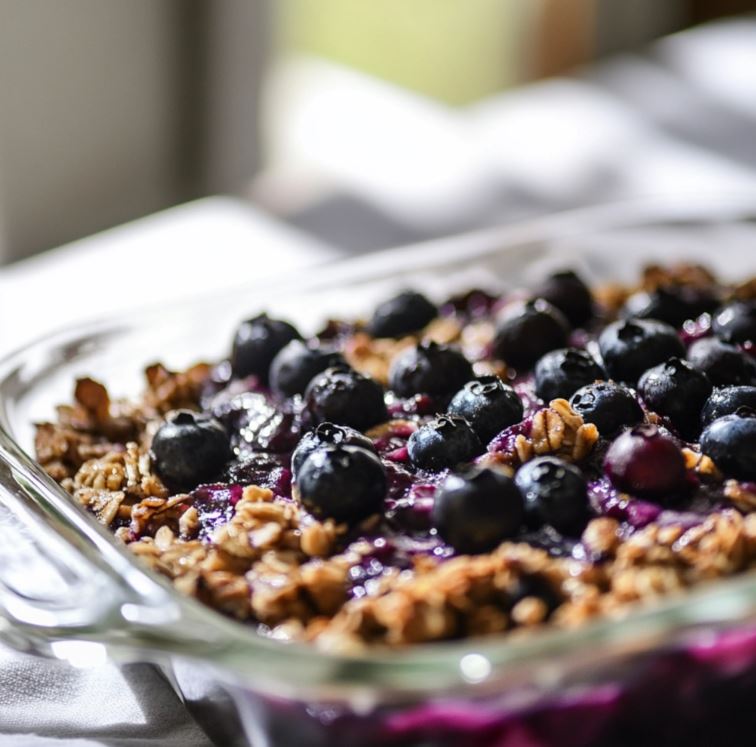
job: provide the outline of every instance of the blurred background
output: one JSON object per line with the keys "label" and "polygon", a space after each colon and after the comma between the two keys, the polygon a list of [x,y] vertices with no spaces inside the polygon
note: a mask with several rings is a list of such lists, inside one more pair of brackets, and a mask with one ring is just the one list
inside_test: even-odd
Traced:
{"label": "blurred background", "polygon": [[233,194],[345,251],[362,251],[602,200],[688,188],[756,186],[756,39],[756,0],[385,0],[371,3],[351,0],[59,0],[1,0],[0,5],[0,261],[6,263],[188,200],[214,194]]}

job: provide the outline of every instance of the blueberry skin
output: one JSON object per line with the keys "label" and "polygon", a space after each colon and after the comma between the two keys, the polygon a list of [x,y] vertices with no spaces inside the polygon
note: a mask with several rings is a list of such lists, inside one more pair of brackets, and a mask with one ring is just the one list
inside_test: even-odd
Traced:
{"label": "blueberry skin", "polygon": [[383,389],[377,381],[348,368],[338,367],[328,369],[314,378],[307,387],[304,397],[306,408],[315,423],[332,422],[341,425],[346,425],[361,431],[388,420],[388,414],[384,399]]}
{"label": "blueberry skin", "polygon": [[522,420],[524,412],[522,402],[512,387],[506,384],[498,377],[493,375],[481,377],[466,383],[464,387],[454,395],[448,408],[448,413],[466,419],[482,442],[486,443],[506,428]]}
{"label": "blueberry skin", "polygon": [[605,371],[588,352],[574,348],[564,348],[549,352],[538,361],[535,368],[535,390],[538,397],[547,403],[554,399],[561,398],[569,399],[577,390],[598,380],[606,378]]}
{"label": "blueberry skin", "polygon": [[415,467],[431,471],[440,471],[470,460],[483,452],[484,447],[472,428],[464,418],[452,415],[440,415],[414,432],[410,437],[407,444],[410,461]]}
{"label": "blueberry skin", "polygon": [[473,371],[470,363],[461,352],[453,348],[430,341],[420,343],[401,352],[392,362],[389,372],[389,386],[399,397],[408,397],[421,393],[437,396],[449,396],[458,390],[468,381],[473,378]]}
{"label": "blueberry skin", "polygon": [[746,481],[756,480],[756,411],[741,407],[736,413],[719,418],[704,429],[700,440],[701,451],[712,459],[718,468],[727,476]]}
{"label": "blueberry skin", "polygon": [[512,304],[504,309],[503,313],[497,324],[493,345],[494,356],[519,369],[528,369],[547,352],[565,346],[569,332],[569,325],[562,312],[545,300],[540,298],[520,303]]}
{"label": "blueberry skin", "polygon": [[271,389],[284,396],[291,397],[297,394],[302,394],[311,380],[317,375],[328,368],[346,365],[343,355],[337,351],[321,348],[313,348],[299,340],[292,340],[278,352],[271,363],[269,377]]}
{"label": "blueberry skin", "polygon": [[647,407],[652,411],[668,418],[679,434],[688,440],[694,440],[700,432],[701,411],[713,388],[709,378],[702,372],[693,367],[688,361],[675,357],[646,371],[639,381],[639,393]]}
{"label": "blueberry skin", "polygon": [[524,516],[523,500],[513,480],[502,473],[489,469],[476,469],[461,475],[453,474],[448,476],[437,491],[431,515],[431,520],[440,537],[458,552],[474,554],[490,551],[503,541],[516,536],[522,525]]}
{"label": "blueberry skin", "polygon": [[546,456],[531,460],[522,466],[515,475],[515,482],[523,497],[528,524],[533,528],[538,528],[544,524],[548,524],[563,534],[570,536],[579,536],[585,527],[589,514],[589,508],[586,479],[578,468],[556,457]]}
{"label": "blueberry skin", "polygon": [[265,314],[261,314],[256,317],[245,321],[237,329],[233,343],[231,357],[231,365],[234,376],[240,378],[255,374],[263,383],[267,383],[271,363],[276,354],[290,341],[302,338],[296,328],[288,322],[270,318]]}
{"label": "blueberry skin", "polygon": [[406,291],[378,305],[366,327],[366,331],[374,337],[385,338],[398,338],[412,333],[422,329],[438,316],[438,309],[423,295],[415,291]]}
{"label": "blueberry skin", "polygon": [[617,434],[622,428],[636,425],[642,422],[644,418],[644,413],[634,393],[623,385],[611,381],[590,384],[578,390],[570,400],[570,407],[582,416],[585,422],[594,424],[603,437],[610,438]]}
{"label": "blueberry skin", "polygon": [[704,313],[713,311],[718,306],[718,300],[713,294],[697,289],[686,287],[671,286],[673,287],[661,287],[651,291],[639,291],[630,296],[621,310],[620,315],[625,318],[635,318],[656,319],[679,328],[686,320],[695,319]]}
{"label": "blueberry skin", "polygon": [[748,355],[734,346],[722,342],[716,338],[704,338],[693,343],[688,350],[688,359],[696,369],[703,371],[707,375],[714,386],[720,387],[725,386],[756,385],[756,362]]}
{"label": "blueberry skin", "polygon": [[724,342],[732,344],[742,344],[748,342],[756,342],[756,301],[734,301],[717,311],[712,320],[712,330],[715,335]]}
{"label": "blueberry skin", "polygon": [[381,460],[374,454],[357,446],[338,445],[319,448],[306,458],[299,469],[297,484],[299,499],[307,510],[315,516],[322,519],[330,518],[338,522],[354,523],[381,510],[387,490],[387,479]]}
{"label": "blueberry skin", "polygon": [[710,424],[715,420],[724,416],[734,414],[741,406],[756,410],[756,386],[729,386],[715,389],[704,405],[701,418],[704,427]]}
{"label": "blueberry skin", "polygon": [[599,338],[599,348],[605,369],[611,378],[634,386],[639,378],[646,370],[675,356],[681,358],[685,356],[685,349],[674,328],[666,323],[650,319],[631,319],[612,323],[603,330]]}
{"label": "blueberry skin", "polygon": [[169,416],[156,432],[151,445],[151,457],[157,474],[171,489],[188,490],[215,477],[231,457],[231,451],[228,433],[217,420],[209,416],[187,410],[179,410]]}
{"label": "blueberry skin", "polygon": [[344,445],[360,447],[370,452],[375,453],[374,443],[368,437],[356,430],[347,426],[339,425],[325,421],[303,435],[293,453],[291,459],[292,474],[295,480],[300,469],[306,458],[315,451],[324,447]]}
{"label": "blueberry skin", "polygon": [[554,273],[547,278],[534,289],[534,296],[546,300],[561,312],[573,327],[580,327],[589,321],[592,317],[594,312],[592,295],[584,281],[571,269]]}

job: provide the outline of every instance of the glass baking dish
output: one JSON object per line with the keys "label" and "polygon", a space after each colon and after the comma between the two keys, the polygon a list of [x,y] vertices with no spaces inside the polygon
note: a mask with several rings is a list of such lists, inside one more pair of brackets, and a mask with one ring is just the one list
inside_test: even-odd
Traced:
{"label": "glass baking dish", "polygon": [[704,262],[728,279],[756,273],[756,194],[600,207],[386,252],[308,270],[306,277],[287,278],[174,307],[136,311],[127,318],[100,320],[49,336],[8,357],[0,368],[0,637],[17,647],[85,664],[106,657],[158,664],[211,737],[220,745],[463,745],[508,747],[516,745],[613,745],[642,743],[650,734],[657,744],[721,744],[756,721],[748,702],[756,688],[756,576],[747,573],[644,608],[619,620],[601,620],[575,630],[545,630],[532,635],[467,640],[349,656],[326,654],[307,646],[273,641],[175,592],[169,583],[144,568],[35,464],[30,455],[34,421],[52,418],[55,403],[70,400],[75,377],[92,374],[118,395],[136,392],[144,366],[159,358],[172,368],[224,356],[237,321],[262,309],[291,319],[304,331],[312,331],[330,315],[361,315],[397,287],[415,286],[437,297],[474,286],[494,290],[528,281],[550,269],[573,266],[590,281],[631,280],[645,262],[688,260]]}

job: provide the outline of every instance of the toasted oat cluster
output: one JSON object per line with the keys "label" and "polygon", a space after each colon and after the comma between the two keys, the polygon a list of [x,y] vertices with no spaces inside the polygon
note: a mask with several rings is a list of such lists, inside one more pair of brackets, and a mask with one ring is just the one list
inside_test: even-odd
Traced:
{"label": "toasted oat cluster", "polygon": [[367,645],[400,645],[530,629],[545,625],[575,626],[599,615],[623,615],[632,606],[756,565],[756,281],[727,286],[699,266],[648,267],[637,286],[589,288],[573,271],[555,273],[536,287],[495,296],[476,289],[437,305],[418,292],[406,291],[380,304],[368,321],[333,320],[308,340],[290,323],[261,314],[239,325],[228,360],[175,373],[158,364],[146,369],[146,389],[137,400],[112,399],[104,385],[88,378],[77,381],[72,405],[59,406],[57,421],[37,425],[36,458],[53,478],[148,566],[171,579],[177,589],[279,640],[308,640],[325,649],[348,651]]}

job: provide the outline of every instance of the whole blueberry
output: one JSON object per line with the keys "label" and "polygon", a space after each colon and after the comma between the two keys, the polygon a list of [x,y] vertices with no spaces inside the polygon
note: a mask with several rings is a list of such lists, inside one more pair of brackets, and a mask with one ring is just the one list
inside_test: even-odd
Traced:
{"label": "whole blueberry", "polygon": [[574,465],[552,456],[544,456],[525,463],[515,475],[515,481],[523,497],[528,524],[534,528],[547,524],[564,534],[577,537],[585,527],[589,513],[586,481],[581,471]]}
{"label": "whole blueberry", "polygon": [[712,331],[719,339],[731,344],[756,343],[756,300],[748,301],[735,301],[728,304],[716,312],[712,320]]}
{"label": "whole blueberry", "polygon": [[151,455],[157,475],[172,489],[188,490],[215,477],[230,458],[231,452],[228,434],[221,424],[212,417],[187,410],[179,410],[169,416],[156,432],[151,445]]}
{"label": "whole blueberry", "polygon": [[290,397],[304,392],[308,384],[314,377],[328,368],[346,365],[342,354],[331,349],[310,346],[299,340],[292,340],[275,355],[270,367],[270,385],[274,392]]}
{"label": "whole blueberry", "polygon": [[493,345],[494,356],[517,368],[528,369],[544,354],[557,348],[565,346],[569,332],[569,324],[561,311],[547,301],[541,298],[511,304],[505,308],[497,324]]}
{"label": "whole blueberry", "polygon": [[328,422],[323,422],[303,435],[292,455],[291,460],[292,473],[295,479],[305,459],[316,450],[328,446],[346,445],[359,447],[371,452],[375,453],[373,442],[366,436],[353,428]]}
{"label": "whole blueberry", "polygon": [[674,328],[663,322],[650,319],[631,319],[612,323],[603,330],[599,338],[599,348],[605,369],[611,378],[634,385],[644,371],[674,356],[684,357],[685,349]]}
{"label": "whole blueberry", "polygon": [[299,499],[308,511],[318,518],[330,518],[338,522],[354,523],[381,510],[387,490],[387,478],[381,461],[375,454],[355,446],[337,445],[318,448],[304,460],[298,472],[297,483]]}
{"label": "whole blueberry", "polygon": [[414,291],[406,291],[378,305],[366,328],[369,334],[375,337],[388,338],[397,338],[421,330],[437,316],[438,312],[436,307],[421,293]]}
{"label": "whole blueberry", "polygon": [[449,396],[458,390],[469,380],[473,378],[472,366],[461,352],[451,347],[428,341],[408,348],[400,353],[392,362],[389,372],[389,386],[399,397],[408,397],[421,393],[437,396]]}
{"label": "whole blueberry", "polygon": [[746,408],[741,408],[735,413],[719,418],[706,427],[702,434],[700,444],[702,452],[711,458],[719,469],[727,476],[746,481],[756,480],[756,411]]}
{"label": "whole blueberry", "polygon": [[537,396],[547,403],[554,399],[571,397],[576,390],[606,377],[604,370],[587,351],[574,348],[562,348],[545,354],[537,363],[535,369],[535,389]]}
{"label": "whole blueberry", "polygon": [[704,405],[702,412],[702,424],[706,426],[721,417],[735,413],[741,406],[756,410],[756,386],[729,386],[714,390]]}
{"label": "whole blueberry", "polygon": [[679,328],[686,320],[695,319],[704,313],[713,311],[717,307],[718,300],[715,295],[710,292],[696,288],[681,286],[662,287],[649,291],[639,291],[630,296],[621,310],[621,316],[635,318],[656,319]]}
{"label": "whole blueberry", "polygon": [[464,474],[452,474],[445,479],[435,496],[431,519],[440,537],[459,553],[480,553],[490,551],[503,541],[516,536],[522,525],[524,514],[522,497],[511,477],[490,469],[476,469]]}
{"label": "whole blueberry", "polygon": [[523,403],[512,387],[506,384],[497,376],[482,376],[468,383],[454,395],[448,409],[449,413],[466,419],[482,442],[486,443],[506,428],[523,419]]}
{"label": "whole blueberry", "polygon": [[706,374],[693,367],[688,361],[675,357],[648,370],[641,376],[638,389],[641,396],[648,409],[669,419],[679,434],[688,440],[694,440],[700,432],[700,422],[701,412],[705,403],[712,391],[712,385]]}
{"label": "whole blueberry", "polygon": [[637,496],[660,502],[684,491],[686,487],[686,470],[684,457],[676,442],[664,434],[655,425],[640,425],[626,431],[614,440],[606,454],[604,462],[605,471],[617,489]]}
{"label": "whole blueberry", "polygon": [[593,301],[591,293],[584,281],[573,270],[566,270],[553,273],[534,289],[534,295],[547,301],[559,310],[567,319],[573,327],[581,327],[593,317]]}
{"label": "whole blueberry", "polygon": [[573,410],[580,414],[585,422],[594,424],[602,436],[611,437],[617,434],[624,427],[636,425],[642,422],[644,418],[644,413],[634,393],[624,385],[609,381],[590,384],[578,390],[569,401]]}
{"label": "whole blueberry", "polygon": [[388,414],[384,399],[383,389],[378,382],[349,368],[337,367],[327,369],[313,379],[307,387],[304,398],[307,410],[316,423],[331,422],[348,426],[363,431],[377,424],[388,420]]}
{"label": "whole blueberry", "polygon": [[296,328],[286,321],[269,318],[266,313],[245,321],[238,328],[234,338],[231,356],[231,365],[234,376],[241,378],[254,374],[264,383],[267,383],[271,363],[276,354],[290,341],[301,337]]}
{"label": "whole blueberry", "polygon": [[688,359],[694,367],[706,374],[714,386],[723,386],[756,385],[756,361],[747,354],[734,346],[723,342],[713,337],[698,340],[691,345],[688,351]]}
{"label": "whole blueberry", "polygon": [[433,471],[439,471],[470,460],[483,452],[484,448],[471,426],[464,418],[452,415],[440,415],[415,431],[410,437],[408,443],[408,451],[411,463],[418,468]]}

